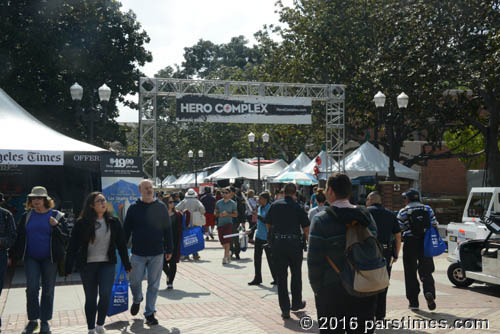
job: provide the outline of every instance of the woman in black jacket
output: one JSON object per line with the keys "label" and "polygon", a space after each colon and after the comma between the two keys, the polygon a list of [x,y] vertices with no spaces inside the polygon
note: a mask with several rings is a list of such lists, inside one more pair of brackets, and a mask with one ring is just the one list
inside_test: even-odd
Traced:
{"label": "woman in black jacket", "polygon": [[[87,196],[82,212],[73,229],[67,252],[65,269],[66,277],[70,275],[75,264],[79,267],[86,300],[85,309],[89,334],[104,334],[103,326],[110,301],[115,274],[116,250],[118,250],[121,260],[127,272],[131,271],[131,266],[128,256],[125,237],[120,221],[111,215],[107,210],[107,203],[103,194],[99,192],[93,192]],[[99,302],[96,309],[98,292],[99,294]]]}

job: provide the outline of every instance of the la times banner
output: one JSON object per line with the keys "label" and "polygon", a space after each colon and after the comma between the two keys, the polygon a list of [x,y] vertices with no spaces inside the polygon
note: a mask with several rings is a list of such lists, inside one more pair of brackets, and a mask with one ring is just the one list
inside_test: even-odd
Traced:
{"label": "la times banner", "polygon": [[250,123],[273,124],[311,124],[312,99],[299,97],[295,98],[287,97],[217,97],[187,94],[178,94],[176,98],[176,116],[178,121],[214,122],[215,123]]}

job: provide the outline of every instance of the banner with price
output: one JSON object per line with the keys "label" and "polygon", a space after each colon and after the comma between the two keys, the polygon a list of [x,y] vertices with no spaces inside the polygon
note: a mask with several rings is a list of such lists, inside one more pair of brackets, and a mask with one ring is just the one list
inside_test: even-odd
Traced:
{"label": "banner with price", "polygon": [[129,206],[135,202],[140,196],[138,185],[143,179],[142,164],[142,160],[140,157],[128,156],[117,156],[110,154],[101,156],[101,173],[102,191],[106,198],[108,203],[108,210],[111,212],[123,222]]}

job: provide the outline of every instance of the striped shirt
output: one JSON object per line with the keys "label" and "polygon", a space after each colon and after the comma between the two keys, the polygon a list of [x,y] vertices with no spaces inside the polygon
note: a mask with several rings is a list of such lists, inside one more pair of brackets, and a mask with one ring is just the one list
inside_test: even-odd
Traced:
{"label": "striped shirt", "polygon": [[411,202],[398,212],[397,216],[400,226],[402,232],[402,236],[413,236],[409,228],[409,216],[415,208],[420,208],[424,207],[429,214],[430,222],[433,226],[437,226],[438,223],[435,217],[434,212],[430,206],[423,204],[419,202]]}

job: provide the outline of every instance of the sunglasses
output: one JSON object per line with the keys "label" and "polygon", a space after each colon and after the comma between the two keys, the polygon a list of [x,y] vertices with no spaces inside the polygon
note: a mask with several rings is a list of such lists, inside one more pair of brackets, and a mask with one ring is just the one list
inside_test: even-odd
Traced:
{"label": "sunglasses", "polygon": [[106,200],[104,199],[97,199],[95,202],[95,203],[100,204],[106,203]]}
{"label": "sunglasses", "polygon": [[225,191],[226,192],[221,192],[224,194],[229,194],[229,192]]}
{"label": "sunglasses", "polygon": [[174,203],[174,201],[168,201],[169,205],[171,203]]}

